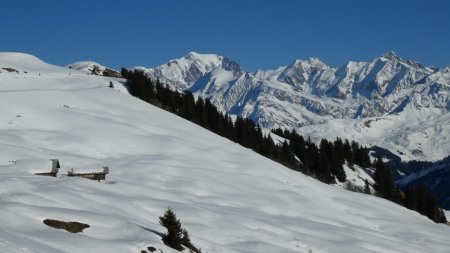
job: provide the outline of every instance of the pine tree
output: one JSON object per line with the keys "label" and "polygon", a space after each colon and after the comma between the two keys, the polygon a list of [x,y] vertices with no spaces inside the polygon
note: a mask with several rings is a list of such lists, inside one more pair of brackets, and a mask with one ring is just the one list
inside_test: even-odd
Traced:
{"label": "pine tree", "polygon": [[361,166],[362,162],[362,160],[360,156],[359,155],[359,149],[360,147],[358,143],[354,141],[352,141],[351,144],[352,155],[353,159],[353,163],[354,163]]}
{"label": "pine tree", "polygon": [[328,141],[324,139],[322,139],[320,143],[319,149],[318,160],[318,166],[317,170],[318,174],[320,180],[329,184],[335,183],[335,179],[332,175],[331,166],[332,166],[330,156],[331,158],[331,154],[329,152],[329,145],[330,145]]}
{"label": "pine tree", "polygon": [[187,92],[183,93],[183,100],[181,116],[186,119],[192,121],[194,120],[195,116],[195,100],[191,92]]}
{"label": "pine tree", "polygon": [[169,208],[165,211],[164,216],[159,217],[159,221],[161,225],[165,227],[168,231],[166,235],[164,235],[162,239],[165,244],[177,250],[181,250],[183,249],[182,244],[182,235],[183,231],[182,230],[180,221],[176,218],[176,214]]}
{"label": "pine tree", "polygon": [[289,146],[286,140],[285,140],[282,145],[280,152],[281,154],[280,153],[281,162],[284,164],[290,164],[294,162],[295,158],[291,152],[290,151]]}
{"label": "pine tree", "polygon": [[354,160],[353,154],[352,151],[351,146],[348,140],[346,139],[343,145],[343,151],[344,157],[347,161],[349,164],[353,164]]}
{"label": "pine tree", "polygon": [[207,127],[208,123],[207,118],[207,113],[206,113],[204,100],[200,97],[197,100],[196,105],[195,103],[196,117],[195,122],[200,125],[204,127]]}
{"label": "pine tree", "polygon": [[366,178],[365,180],[364,193],[369,194],[371,194],[371,192],[368,180]]}
{"label": "pine tree", "polygon": [[404,193],[405,195],[403,202],[403,205],[407,208],[412,210],[416,210],[417,206],[417,194],[414,188],[410,187],[406,188],[406,189]]}
{"label": "pine tree", "polygon": [[191,253],[192,252],[197,253],[201,253],[201,250],[194,246],[191,241],[188,231],[185,229],[183,229],[182,234],[182,245],[189,249]]}
{"label": "pine tree", "polygon": [[374,165],[375,169],[376,169],[374,175],[374,182],[375,180],[374,188],[381,196],[381,197],[389,199],[393,197],[394,187],[394,185],[393,180],[388,167],[387,164],[384,163],[381,158],[377,158],[377,159]]}
{"label": "pine tree", "polygon": [[189,234],[187,230],[185,229],[182,230],[182,234],[181,243],[186,246],[187,246],[187,247],[191,245],[191,242]]}

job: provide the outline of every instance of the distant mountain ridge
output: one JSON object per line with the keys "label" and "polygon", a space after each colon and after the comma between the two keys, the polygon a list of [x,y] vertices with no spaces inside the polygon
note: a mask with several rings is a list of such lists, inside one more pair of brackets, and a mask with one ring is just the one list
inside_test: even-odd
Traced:
{"label": "distant mountain ridge", "polygon": [[[213,54],[202,54],[191,52],[185,56],[154,68],[136,67],[146,72],[149,77],[160,81],[180,90],[189,90],[196,95],[209,99],[220,109],[231,114],[251,118],[267,129],[279,127],[300,130],[311,125],[329,128],[329,123],[350,125],[354,128],[348,134],[348,138],[362,136],[358,141],[364,143],[365,135],[374,136],[373,130],[363,119],[370,118],[372,122],[403,122],[413,114],[422,114],[429,122],[450,123],[449,111],[450,77],[450,67],[440,69],[433,67],[424,67],[420,63],[402,58],[393,52],[389,52],[368,62],[356,62],[350,61],[337,68],[330,67],[315,57],[304,60],[296,60],[287,66],[272,70],[259,70],[255,72],[247,72],[237,63],[225,57]],[[449,139],[440,140],[442,145],[436,155],[429,153],[426,149],[435,142],[434,135],[450,134],[450,127],[444,125],[441,129],[410,129],[402,133],[395,133],[395,128],[384,131],[393,131],[394,135],[428,135],[413,141],[402,139],[388,140],[396,147],[391,147],[382,141],[378,143],[366,142],[367,145],[378,145],[403,155],[403,159],[422,159],[437,160],[450,155]],[[305,135],[315,135],[312,131],[305,129]],[[330,137],[339,135],[331,130]],[[335,121],[343,118],[349,121]],[[414,126],[420,123],[412,122]]]}

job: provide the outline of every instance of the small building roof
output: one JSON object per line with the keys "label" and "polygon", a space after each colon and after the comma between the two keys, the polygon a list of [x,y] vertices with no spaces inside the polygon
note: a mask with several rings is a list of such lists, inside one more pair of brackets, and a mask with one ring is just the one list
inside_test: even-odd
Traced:
{"label": "small building roof", "polygon": [[69,169],[68,168],[68,173],[86,174],[93,173],[101,173],[108,174],[109,172],[109,167],[74,167]]}

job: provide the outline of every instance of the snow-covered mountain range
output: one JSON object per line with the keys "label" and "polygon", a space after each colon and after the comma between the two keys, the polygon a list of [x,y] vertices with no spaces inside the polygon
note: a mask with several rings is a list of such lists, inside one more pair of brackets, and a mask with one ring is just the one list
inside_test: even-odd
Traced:
{"label": "snow-covered mountain range", "polygon": [[185,56],[154,68],[137,67],[147,73],[150,78],[157,79],[180,90],[189,90],[195,94],[210,99],[218,108],[231,114],[251,118],[267,129],[279,127],[291,129],[295,128],[302,133],[316,139],[325,136],[331,138],[338,136],[356,140],[369,146],[376,145],[386,148],[399,155],[405,160],[438,160],[450,155],[450,102],[450,67],[440,69],[433,67],[425,67],[416,62],[404,59],[392,52],[367,62],[348,62],[337,68],[330,67],[318,59],[296,60],[290,65],[273,70],[259,70],[253,73],[244,71],[239,64],[225,57],[212,54],[202,54],[191,52]]}
{"label": "snow-covered mountain range", "polygon": [[[335,186],[326,185],[280,165],[198,126],[128,95],[122,85],[123,79],[86,74],[82,71],[50,65],[30,55],[11,53],[0,53],[0,223],[0,252],[17,253],[138,252],[150,245],[166,253],[178,252],[162,244],[161,234],[167,232],[157,221],[167,207],[171,207],[190,234],[193,243],[207,253],[230,252],[298,252],[302,253],[403,252],[447,252],[450,246],[448,238],[449,227],[444,224],[435,224],[424,216],[381,198],[347,191]],[[110,166],[105,183],[65,176],[64,171],[73,167],[96,168],[100,166]],[[82,222],[91,225],[81,233],[75,234],[43,225],[44,219]],[[33,174],[42,160],[59,158],[62,173],[55,177],[38,176]],[[107,88],[110,82],[114,82],[114,88]]]}

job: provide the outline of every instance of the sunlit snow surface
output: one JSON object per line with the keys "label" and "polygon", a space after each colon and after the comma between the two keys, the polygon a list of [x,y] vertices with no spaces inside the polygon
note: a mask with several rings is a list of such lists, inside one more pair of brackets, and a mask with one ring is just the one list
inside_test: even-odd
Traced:
{"label": "sunlit snow surface", "polygon": [[[158,224],[158,218],[168,206],[174,209],[183,226],[189,231],[192,241],[205,252],[383,252],[448,252],[450,248],[449,226],[435,224],[423,216],[379,198],[346,191],[338,187],[326,185],[277,164],[180,118],[147,104],[124,93],[107,87],[111,80],[119,88],[119,79],[92,76],[82,72],[48,65],[29,55],[0,53],[0,68],[7,67],[17,69],[19,73],[0,70],[0,252],[45,252],[96,253],[100,252],[135,253],[151,245],[166,252],[174,252],[162,244],[159,234],[167,231]],[[109,166],[110,170],[105,183],[60,175],[56,178],[39,176],[16,169],[11,161],[27,159],[59,159],[63,168]],[[87,223],[91,226],[78,235],[48,227],[41,222],[46,218]]]}

